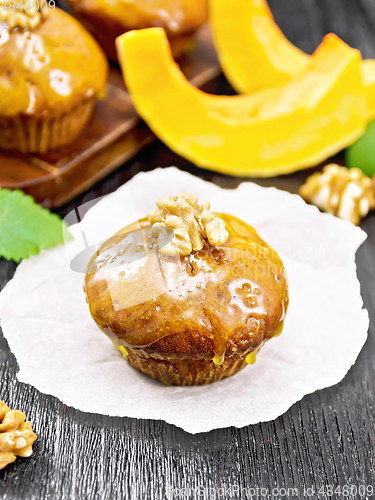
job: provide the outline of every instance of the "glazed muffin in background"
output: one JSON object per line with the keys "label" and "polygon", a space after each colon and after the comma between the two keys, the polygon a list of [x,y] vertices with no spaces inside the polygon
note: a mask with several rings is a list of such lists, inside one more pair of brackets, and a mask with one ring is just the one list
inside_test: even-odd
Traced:
{"label": "glazed muffin in background", "polygon": [[81,22],[100,44],[107,55],[112,61],[117,61],[117,55],[115,45],[115,39],[126,31],[151,27],[161,27],[165,29],[170,42],[174,57],[179,57],[183,52],[188,52],[194,43],[193,35],[198,28],[208,20],[207,0],[68,0],[72,14]]}
{"label": "glazed muffin in background", "polygon": [[108,63],[105,56],[95,40],[73,17],[56,7],[53,11],[25,11],[0,9],[0,149],[14,150],[24,153],[43,153],[71,142],[83,131],[92,114],[96,97],[104,97],[108,71]]}
{"label": "glazed muffin in background", "polygon": [[288,305],[288,286],[284,267],[277,253],[260,238],[254,229],[239,219],[229,215],[211,213],[208,202],[198,205],[198,197],[185,193],[156,200],[158,210],[149,213],[147,217],[126,227],[104,243],[90,261],[85,280],[85,289],[91,315],[99,327],[111,340],[131,366],[166,385],[199,385],[211,383],[233,375],[255,361],[257,353],[266,341],[281,333]]}

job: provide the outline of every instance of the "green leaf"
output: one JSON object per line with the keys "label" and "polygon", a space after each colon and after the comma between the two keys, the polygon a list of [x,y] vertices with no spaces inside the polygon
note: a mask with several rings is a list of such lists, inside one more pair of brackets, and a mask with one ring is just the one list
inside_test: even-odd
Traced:
{"label": "green leaf", "polygon": [[366,131],[352,146],[347,149],[346,154],[346,164],[348,168],[360,168],[366,176],[372,177],[375,173],[375,120],[368,124]]}
{"label": "green leaf", "polygon": [[41,249],[47,249],[72,239],[72,237],[68,231],[66,223],[57,215],[37,204],[33,198],[19,190],[12,191],[7,189],[0,189],[0,257],[4,257],[9,260],[13,260],[17,262],[30,256],[38,254]]}

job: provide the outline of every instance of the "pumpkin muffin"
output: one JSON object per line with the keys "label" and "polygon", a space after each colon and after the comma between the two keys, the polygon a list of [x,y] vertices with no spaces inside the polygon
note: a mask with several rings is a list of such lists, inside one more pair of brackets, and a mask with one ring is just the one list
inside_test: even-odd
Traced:
{"label": "pumpkin muffin", "polygon": [[207,0],[72,0],[68,0],[73,15],[78,18],[100,44],[107,55],[112,61],[117,61],[117,55],[115,45],[115,39],[126,31],[151,27],[161,27],[165,29],[170,42],[174,58],[189,50],[193,43],[193,36],[196,30],[207,21],[208,15]]}
{"label": "pumpkin muffin", "polygon": [[84,286],[91,314],[100,329],[108,336],[130,365],[147,375],[168,385],[194,385],[211,383],[233,375],[255,361],[257,353],[266,341],[281,333],[288,305],[288,289],[284,267],[277,253],[263,241],[252,227],[234,216],[211,213],[208,202],[198,205],[198,197],[185,193],[156,200],[158,210],[149,213],[148,217],[126,227],[104,243],[89,263]]}
{"label": "pumpkin muffin", "polygon": [[108,70],[108,64],[105,56],[96,42],[74,18],[56,7],[53,11],[14,10],[0,8],[0,149],[17,150],[23,153],[31,152],[42,153],[72,142],[85,127],[93,112],[95,98],[104,96]]}

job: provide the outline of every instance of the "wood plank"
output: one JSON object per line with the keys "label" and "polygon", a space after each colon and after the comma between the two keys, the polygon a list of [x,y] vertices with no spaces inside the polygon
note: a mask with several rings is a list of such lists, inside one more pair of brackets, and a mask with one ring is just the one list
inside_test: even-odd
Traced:
{"label": "wood plank", "polygon": [[[56,399],[18,382],[16,378],[17,364],[4,339],[0,333],[0,397],[12,406],[23,408],[39,435],[33,456],[16,462],[0,472],[0,496],[9,500],[32,499],[118,499],[217,498],[231,498],[215,495],[221,487],[241,489],[231,497],[236,500],[250,498],[241,488],[258,488],[257,500],[277,498],[281,496],[261,496],[261,487],[271,492],[274,487],[298,488],[299,495],[282,498],[304,499],[304,488],[315,489],[309,498],[317,500],[320,487],[349,485],[375,487],[375,213],[363,220],[362,227],[369,236],[357,253],[358,274],[365,306],[370,314],[369,338],[356,363],[341,383],[305,397],[275,421],[238,429],[230,428],[193,436],[163,422],[109,417],[82,413],[64,405]],[[271,4],[282,27],[300,46],[314,48],[322,35],[340,21],[350,43],[366,51],[368,57],[375,52],[375,5],[373,0],[340,0],[335,3],[336,11],[323,11],[328,0],[272,0]],[[137,156],[58,211],[61,215],[86,201],[114,190],[138,172],[173,164],[224,187],[235,188],[241,180],[198,169],[157,142],[140,152]],[[295,194],[310,170],[279,178],[254,180],[262,185],[274,185]],[[1,260],[0,265],[0,288],[13,276],[15,264]],[[335,495],[331,498],[372,499],[373,495]],[[221,77],[217,83],[219,92],[227,93],[231,91]],[[170,488],[184,490],[187,496],[166,495]],[[188,488],[206,488],[206,493],[188,495]],[[323,346],[317,346],[317,355]],[[221,411],[219,406],[212,411]]]}

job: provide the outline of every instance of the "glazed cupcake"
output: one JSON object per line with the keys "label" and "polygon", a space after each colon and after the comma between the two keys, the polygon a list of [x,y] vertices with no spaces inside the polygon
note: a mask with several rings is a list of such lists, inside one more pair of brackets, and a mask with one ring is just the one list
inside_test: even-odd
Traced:
{"label": "glazed cupcake", "polygon": [[288,290],[285,269],[277,253],[263,241],[252,227],[234,216],[211,213],[208,202],[198,205],[198,197],[185,193],[156,200],[157,210],[148,213],[148,217],[126,227],[104,243],[90,262],[85,280],[85,289],[91,315],[99,327],[111,340],[131,366],[166,385],[191,385],[208,384],[233,375],[255,361],[257,354],[265,342],[281,333],[288,305]]}
{"label": "glazed cupcake", "polygon": [[207,10],[207,0],[72,0],[68,0],[73,15],[78,18],[100,44],[107,55],[112,61],[117,61],[117,55],[115,45],[115,38],[127,31],[157,26],[165,29],[170,42],[174,58],[189,50],[193,43],[193,36],[196,30],[207,21],[208,14]]}
{"label": "glazed cupcake", "polygon": [[0,8],[0,148],[22,152],[44,153],[49,150],[63,146],[73,141],[84,129],[92,114],[96,97],[104,97],[108,70],[108,64],[105,56],[96,42],[74,18],[59,9],[39,11],[13,10]]}

